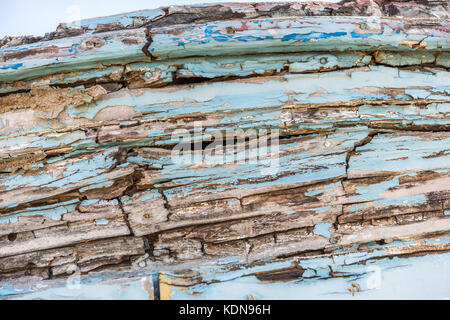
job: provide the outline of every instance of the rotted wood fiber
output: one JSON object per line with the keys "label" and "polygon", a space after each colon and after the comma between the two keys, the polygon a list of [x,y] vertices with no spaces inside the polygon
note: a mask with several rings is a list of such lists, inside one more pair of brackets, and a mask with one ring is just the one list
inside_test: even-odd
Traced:
{"label": "rotted wood fiber", "polygon": [[[238,3],[167,7],[81,21],[80,27],[67,23],[43,37],[4,38],[0,43],[0,298],[102,297],[151,299],[190,298],[305,298],[398,297],[448,298],[450,217],[450,158],[449,44],[448,3],[444,1],[407,1],[360,0],[337,3]],[[175,162],[171,153],[178,144],[199,145],[203,152],[214,139],[224,139],[229,130],[236,132],[235,148],[184,163]],[[246,161],[247,134],[271,138],[273,129],[279,132],[278,153]],[[385,275],[381,288],[367,284],[375,270]],[[67,287],[67,282],[77,275],[82,283],[76,294]],[[409,283],[419,273],[430,282]],[[266,172],[268,162],[278,164],[275,172]],[[175,135],[180,130],[190,138]]]}

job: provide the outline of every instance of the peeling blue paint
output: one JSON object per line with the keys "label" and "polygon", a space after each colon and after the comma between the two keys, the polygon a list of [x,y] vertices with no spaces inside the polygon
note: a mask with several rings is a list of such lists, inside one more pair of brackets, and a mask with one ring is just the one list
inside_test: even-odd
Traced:
{"label": "peeling blue paint", "polygon": [[95,224],[98,225],[107,225],[109,224],[109,220],[107,219],[97,219],[96,221],[95,219]]}
{"label": "peeling blue paint", "polygon": [[332,224],[330,223],[321,223],[316,225],[315,226],[313,232],[314,234],[321,235],[327,238],[331,237],[330,236],[330,232],[329,229],[332,228]]}

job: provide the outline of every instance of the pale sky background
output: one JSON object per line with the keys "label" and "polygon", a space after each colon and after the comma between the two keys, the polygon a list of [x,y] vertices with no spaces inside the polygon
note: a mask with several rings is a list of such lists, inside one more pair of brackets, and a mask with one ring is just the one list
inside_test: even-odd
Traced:
{"label": "pale sky background", "polygon": [[[101,0],[0,0],[0,39],[5,36],[34,35],[43,35],[48,32],[54,31],[59,23],[88,18],[111,15],[121,13],[145,9],[151,9],[165,6],[181,4],[209,3],[230,2],[261,2],[263,1],[241,0],[242,1],[207,0]],[[279,2],[287,0],[267,0],[267,2]],[[328,0],[328,2],[336,2],[339,0]],[[323,0],[314,0],[317,1],[325,1]]]}

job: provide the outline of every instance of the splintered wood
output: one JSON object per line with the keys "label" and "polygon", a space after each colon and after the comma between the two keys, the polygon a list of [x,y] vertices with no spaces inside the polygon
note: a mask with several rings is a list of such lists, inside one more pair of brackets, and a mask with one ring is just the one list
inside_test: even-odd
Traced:
{"label": "splintered wood", "polygon": [[[352,0],[339,3],[238,3],[167,7],[81,21],[80,27],[65,23],[44,37],[8,37],[0,41],[0,298],[228,299],[389,298],[449,298],[450,286],[450,117],[449,85],[450,49],[447,1],[416,1]],[[196,150],[186,158],[175,155],[174,150]]]}

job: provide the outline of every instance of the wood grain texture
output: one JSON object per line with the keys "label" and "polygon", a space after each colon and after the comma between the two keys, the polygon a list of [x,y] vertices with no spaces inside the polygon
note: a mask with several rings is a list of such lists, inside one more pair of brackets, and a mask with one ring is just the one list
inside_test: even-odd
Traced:
{"label": "wood grain texture", "polygon": [[[167,7],[81,21],[80,27],[67,23],[43,37],[11,37],[0,40],[0,298],[210,299],[401,298],[448,298],[450,214],[450,100],[448,3],[444,1],[356,1],[336,3],[233,3]],[[175,148],[197,146],[199,152],[179,161],[173,155]],[[70,287],[71,281],[82,281],[77,290]],[[419,275],[428,281],[411,282]],[[267,137],[270,148],[261,143]]]}

